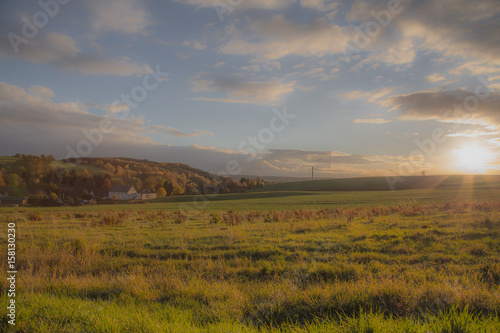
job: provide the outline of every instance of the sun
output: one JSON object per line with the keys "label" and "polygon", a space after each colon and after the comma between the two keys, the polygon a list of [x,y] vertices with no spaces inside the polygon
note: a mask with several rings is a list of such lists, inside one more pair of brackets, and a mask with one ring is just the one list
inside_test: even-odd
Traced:
{"label": "sun", "polygon": [[489,163],[495,159],[495,154],[491,152],[486,148],[474,143],[462,147],[462,148],[454,150],[453,153],[456,159],[455,167],[459,170],[464,171],[471,173],[485,173],[488,169]]}

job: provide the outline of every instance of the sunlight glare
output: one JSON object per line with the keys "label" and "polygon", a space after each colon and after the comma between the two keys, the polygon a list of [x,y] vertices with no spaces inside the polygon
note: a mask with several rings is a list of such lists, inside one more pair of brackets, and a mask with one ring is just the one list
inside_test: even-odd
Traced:
{"label": "sunlight glare", "polygon": [[456,163],[455,165],[457,169],[471,173],[476,172],[480,173],[484,173],[488,168],[488,164],[495,159],[494,153],[490,152],[487,148],[480,146],[477,144],[471,144],[455,150],[453,153],[456,158]]}

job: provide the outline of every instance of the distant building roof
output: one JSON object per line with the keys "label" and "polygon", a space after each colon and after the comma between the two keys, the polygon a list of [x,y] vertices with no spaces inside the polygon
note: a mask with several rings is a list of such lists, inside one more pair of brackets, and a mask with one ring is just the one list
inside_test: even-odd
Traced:
{"label": "distant building roof", "polygon": [[110,192],[121,192],[128,193],[133,186],[125,185],[113,185],[109,191]]}

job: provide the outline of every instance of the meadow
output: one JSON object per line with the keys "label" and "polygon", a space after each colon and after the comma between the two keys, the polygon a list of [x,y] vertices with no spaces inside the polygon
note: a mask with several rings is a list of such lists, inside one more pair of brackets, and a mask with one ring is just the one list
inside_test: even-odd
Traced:
{"label": "meadow", "polygon": [[[7,223],[16,223],[17,231],[18,308],[16,326],[11,328],[5,316],[0,325],[1,332],[350,332],[500,332],[500,201],[496,190],[484,189],[469,191],[427,189],[391,192],[266,192],[211,196],[201,210],[181,211],[197,199],[193,197],[168,198],[147,204],[110,205],[49,208],[0,208],[2,248],[6,248]],[[1,303],[7,305],[7,280],[1,278]],[[8,271],[4,256],[0,264],[2,272]]]}

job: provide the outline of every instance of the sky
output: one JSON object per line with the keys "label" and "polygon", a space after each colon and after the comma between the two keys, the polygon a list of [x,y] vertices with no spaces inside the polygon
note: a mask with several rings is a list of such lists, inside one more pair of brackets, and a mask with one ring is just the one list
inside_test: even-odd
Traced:
{"label": "sky", "polygon": [[299,0],[108,0],[41,0],[37,1],[2,1],[0,7],[0,155],[29,154],[53,154],[56,158],[81,157],[131,157],[163,162],[179,162],[222,175],[247,175],[308,177],[313,166],[317,177],[405,176],[414,174],[499,173],[500,162],[500,0],[369,0],[365,1]]}

